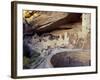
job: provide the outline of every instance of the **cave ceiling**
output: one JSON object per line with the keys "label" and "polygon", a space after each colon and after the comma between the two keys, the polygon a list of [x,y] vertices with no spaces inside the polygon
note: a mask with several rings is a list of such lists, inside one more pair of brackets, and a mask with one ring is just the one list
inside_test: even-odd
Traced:
{"label": "cave ceiling", "polygon": [[74,28],[76,26],[73,24],[80,23],[82,22],[82,16],[81,18],[82,14],[83,13],[73,13],[59,12],[52,12],[48,11],[50,12],[42,11],[27,11],[25,12],[24,13],[24,18],[27,22],[27,23],[31,25],[33,31],[34,30],[36,33],[41,34],[51,32],[61,30],[65,30]]}

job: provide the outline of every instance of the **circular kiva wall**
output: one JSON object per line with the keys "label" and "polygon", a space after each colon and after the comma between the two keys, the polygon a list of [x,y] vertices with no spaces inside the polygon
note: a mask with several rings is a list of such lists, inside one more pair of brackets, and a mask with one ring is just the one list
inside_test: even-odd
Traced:
{"label": "circular kiva wall", "polygon": [[56,53],[52,55],[48,58],[48,65],[51,67],[72,67],[85,66],[90,66],[91,65],[90,56],[88,51],[79,52],[75,51],[67,51],[69,52],[65,51],[67,52],[62,52]]}

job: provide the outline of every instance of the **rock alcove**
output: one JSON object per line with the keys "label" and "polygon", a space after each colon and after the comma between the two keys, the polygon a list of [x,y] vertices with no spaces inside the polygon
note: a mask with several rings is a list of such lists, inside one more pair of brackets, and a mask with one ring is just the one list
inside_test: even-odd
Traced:
{"label": "rock alcove", "polygon": [[[55,49],[61,50],[62,49],[77,49],[90,50],[90,14],[86,13],[70,13],[64,12],[40,11],[30,11],[24,10],[26,11],[23,11],[23,46],[23,51],[27,52],[28,53],[23,53],[25,58],[26,57],[29,58],[29,63],[24,65],[27,66],[25,65],[31,66],[28,68],[36,68],[36,65],[38,65],[44,62],[49,55],[53,53],[51,52]],[[84,54],[84,56],[89,56],[87,57],[86,58],[86,62],[84,59],[80,59],[77,57],[74,56],[78,55],[79,57],[79,52],[72,52],[76,54],[75,55],[69,52],[61,52],[61,53],[54,55],[50,60],[51,64],[55,67],[65,67],[70,66],[68,67],[77,66],[81,66],[90,65],[90,52],[86,52],[80,53],[80,55],[82,58],[81,54]],[[45,63],[45,65],[39,66],[37,67],[42,68],[46,67],[47,63]],[[33,58],[35,54],[36,58],[33,59]],[[31,61],[33,61],[34,59],[35,63]],[[66,64],[70,62],[72,63],[68,64]],[[27,47],[27,49],[25,48],[24,47]],[[63,56],[60,58],[58,57]],[[39,56],[36,55],[38,54]],[[77,64],[72,64],[75,63]],[[50,67],[49,64],[48,66]],[[61,64],[62,63],[64,64]]]}

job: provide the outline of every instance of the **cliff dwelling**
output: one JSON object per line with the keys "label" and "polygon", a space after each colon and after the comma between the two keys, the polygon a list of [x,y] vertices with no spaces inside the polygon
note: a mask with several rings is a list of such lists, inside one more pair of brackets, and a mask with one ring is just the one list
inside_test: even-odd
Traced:
{"label": "cliff dwelling", "polygon": [[66,67],[85,66],[90,66],[91,64],[90,43],[91,33],[90,29],[91,31],[90,25],[91,27],[91,14],[87,13],[79,13],[61,12],[43,11],[39,11],[23,10],[23,66],[24,64],[23,68],[26,69],[43,68]]}

